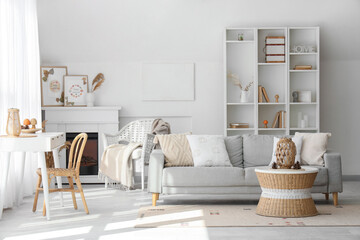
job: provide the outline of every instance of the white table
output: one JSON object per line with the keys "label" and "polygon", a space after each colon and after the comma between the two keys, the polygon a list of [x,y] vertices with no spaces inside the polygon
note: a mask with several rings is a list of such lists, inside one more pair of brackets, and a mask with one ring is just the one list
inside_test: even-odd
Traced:
{"label": "white table", "polygon": [[[46,165],[45,152],[53,151],[54,160],[54,164],[56,168],[60,168],[59,161],[58,152],[60,147],[65,144],[65,133],[40,133],[35,136],[37,137],[25,138],[0,138],[0,152],[5,152],[5,159],[1,159],[5,161],[5,164],[3,177],[1,180],[0,207],[0,219],[1,219],[3,210],[3,206],[5,197],[5,192],[7,184],[11,153],[14,152],[21,152],[22,156],[21,165],[22,163],[21,175],[21,179],[20,183],[22,183],[24,172],[25,160],[26,152],[31,152],[38,153],[38,159],[41,170],[42,176],[42,182],[44,191],[44,196],[46,208],[46,212],[47,220],[50,220],[49,192],[47,173]],[[58,188],[62,188],[62,184],[61,177],[57,177]],[[60,194],[60,204],[63,205],[62,194]]]}

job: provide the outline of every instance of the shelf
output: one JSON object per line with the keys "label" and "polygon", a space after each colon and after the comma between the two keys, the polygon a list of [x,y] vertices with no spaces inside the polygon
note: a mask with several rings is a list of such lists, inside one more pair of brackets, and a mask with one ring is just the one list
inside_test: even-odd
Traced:
{"label": "shelf", "polygon": [[254,105],[254,103],[227,103],[228,106],[245,106]]}
{"label": "shelf", "polygon": [[250,40],[241,40],[243,41],[235,40],[227,40],[226,43],[230,43],[241,44],[250,43],[254,43],[254,41]]}
{"label": "shelf", "polygon": [[318,72],[318,70],[289,70],[289,72],[297,73],[302,72],[308,73],[309,72]]}
{"label": "shelf", "polygon": [[265,66],[280,65],[284,65],[287,63],[258,63],[259,66]]}
{"label": "shelf", "polygon": [[227,131],[243,131],[252,130],[256,130],[253,128],[227,128]]}
{"label": "shelf", "polygon": [[271,102],[267,103],[258,103],[258,105],[284,105],[287,103],[274,103]]}
{"label": "shelf", "polygon": [[314,102],[309,102],[311,103],[307,102],[290,102],[290,105],[315,105],[318,103]]}
{"label": "shelf", "polygon": [[267,131],[273,131],[271,130],[276,131],[280,131],[284,130],[285,132],[286,128],[258,128],[259,131],[264,131],[262,130]]}
{"label": "shelf", "polygon": [[315,131],[319,129],[317,128],[290,128],[290,130],[305,131]]}
{"label": "shelf", "polygon": [[309,52],[311,53],[307,52],[309,53],[289,53],[289,55],[293,55],[297,56],[301,55],[299,56],[304,55],[316,55],[319,53],[315,52]]}

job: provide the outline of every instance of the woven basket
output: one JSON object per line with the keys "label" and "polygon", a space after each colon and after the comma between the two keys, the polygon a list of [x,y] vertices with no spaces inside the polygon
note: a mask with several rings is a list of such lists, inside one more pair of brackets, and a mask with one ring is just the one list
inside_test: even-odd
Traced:
{"label": "woven basket", "polygon": [[[310,195],[308,198],[296,199],[291,199],[291,192],[288,197],[280,198],[273,198],[261,197],[258,204],[256,211],[257,214],[265,216],[280,217],[305,217],[314,216],[318,214],[313,200]],[[308,189],[312,188],[313,183],[316,177],[317,173],[300,173],[296,174],[295,171],[302,171],[300,170],[293,170],[295,174],[268,173],[256,172],[258,180],[262,188],[277,190],[299,190]]]}

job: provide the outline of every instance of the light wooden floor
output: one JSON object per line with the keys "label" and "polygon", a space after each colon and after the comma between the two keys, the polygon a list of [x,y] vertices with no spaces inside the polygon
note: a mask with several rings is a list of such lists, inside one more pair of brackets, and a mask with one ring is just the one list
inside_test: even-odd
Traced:
{"label": "light wooden floor", "polygon": [[[221,228],[183,228],[139,229],[133,228],[137,215],[137,211],[140,206],[151,204],[151,194],[137,190],[129,192],[124,192],[117,190],[105,190],[102,185],[84,185],[86,199],[88,203],[90,214],[86,215],[82,206],[80,197],[77,193],[78,210],[73,209],[70,193],[65,194],[65,207],[60,209],[57,194],[52,194],[51,205],[52,220],[48,222],[41,214],[41,208],[42,195],[40,195],[37,213],[32,213],[32,197],[25,198],[24,203],[18,207],[4,211],[3,218],[0,222],[0,239],[62,239],[66,240],[77,239],[173,239],[194,239],[198,240],[207,239],[249,239],[253,240],[260,239],[274,239],[278,240],[287,239],[342,239],[360,239],[360,227],[261,227],[243,228],[239,227]],[[199,197],[189,196],[179,198],[169,197],[165,199],[160,196],[159,204],[229,204],[256,203],[257,195],[249,195],[238,198],[219,196],[213,197],[205,196]],[[340,196],[340,204],[351,203],[360,204],[360,182],[344,182],[344,192]],[[323,195],[314,193],[314,198],[317,203],[325,203]]]}

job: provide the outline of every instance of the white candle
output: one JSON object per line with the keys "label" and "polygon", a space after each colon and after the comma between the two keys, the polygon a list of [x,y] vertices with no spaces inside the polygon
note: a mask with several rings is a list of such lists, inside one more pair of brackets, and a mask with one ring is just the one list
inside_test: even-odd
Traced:
{"label": "white candle", "polygon": [[298,127],[301,128],[302,114],[302,112],[298,112]]}

